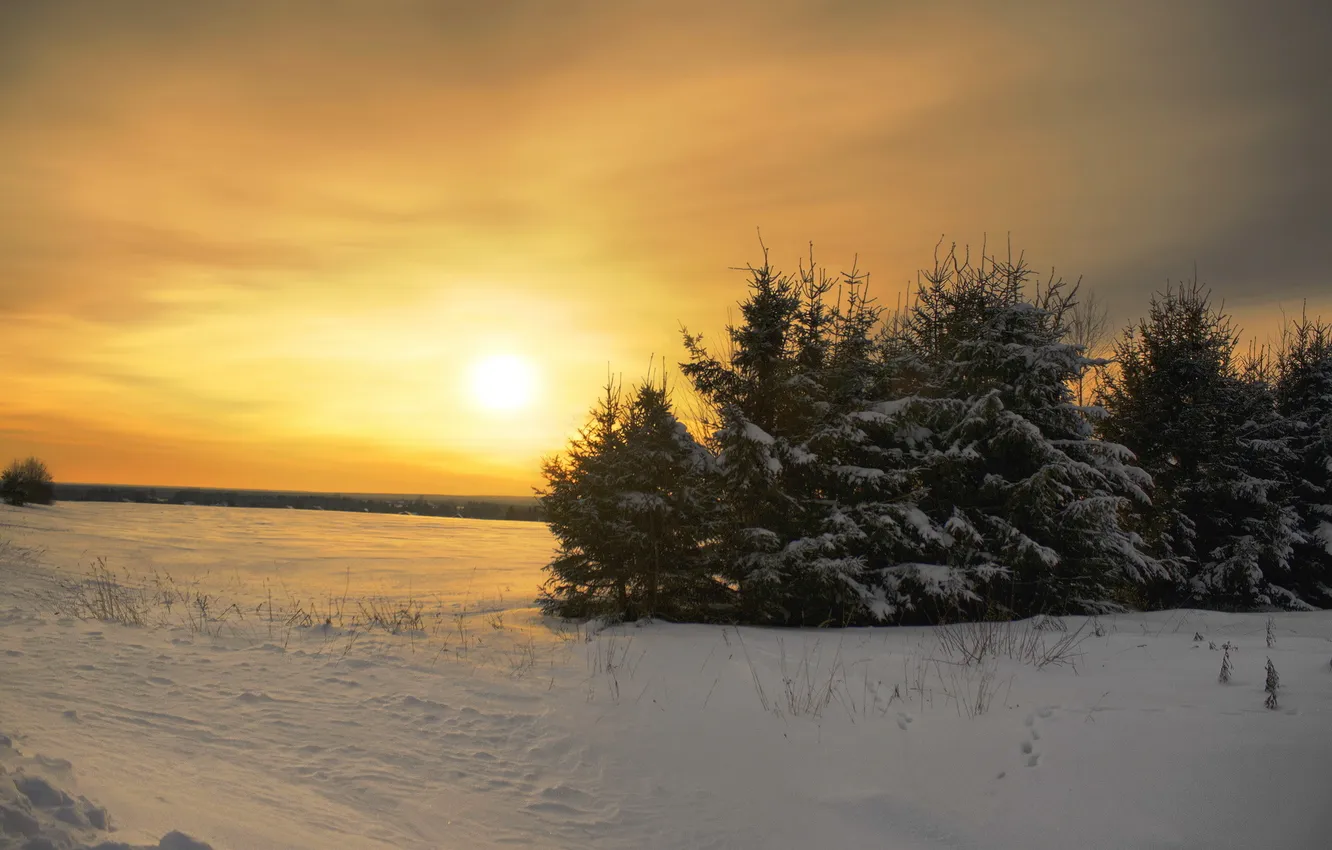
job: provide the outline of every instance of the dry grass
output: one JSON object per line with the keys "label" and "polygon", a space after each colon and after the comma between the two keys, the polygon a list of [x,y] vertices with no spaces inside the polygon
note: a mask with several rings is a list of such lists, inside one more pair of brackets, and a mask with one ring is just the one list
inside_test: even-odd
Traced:
{"label": "dry grass", "polygon": [[119,576],[107,566],[105,559],[99,558],[90,565],[88,575],[82,580],[65,584],[64,589],[67,594],[64,605],[64,612],[76,618],[119,623],[131,626],[143,626],[148,624],[148,618],[153,609],[153,600],[139,587],[127,580],[128,576]]}
{"label": "dry grass", "polygon": [[983,621],[952,624],[936,628],[940,651],[951,660],[963,665],[982,664],[993,659],[1005,658],[1041,669],[1051,665],[1074,665],[1081,656],[1080,645],[1092,635],[1086,620],[1072,632],[1060,618],[1041,616],[1026,621]]}
{"label": "dry grass", "polygon": [[[84,619],[148,628],[182,630],[192,638],[234,639],[253,645],[266,644],[286,649],[296,644],[319,655],[345,658],[354,653],[425,653],[431,665],[446,657],[477,667],[492,667],[516,678],[528,675],[561,652],[568,653],[571,643],[583,634],[579,626],[551,628],[551,641],[541,639],[547,628],[510,625],[496,603],[473,602],[451,603],[438,596],[350,595],[350,574],[341,592],[300,598],[279,582],[265,581],[256,602],[252,592],[248,603],[203,587],[198,579],[186,583],[161,570],[138,574],[115,570],[101,557],[90,564],[81,578],[60,583],[50,607],[58,613]],[[618,676],[623,660],[608,660],[611,680]]]}
{"label": "dry grass", "polygon": [[[783,718],[821,719],[834,707],[840,708],[853,723],[866,719],[887,717],[895,709],[900,713],[911,707],[921,711],[952,706],[959,716],[974,718],[990,712],[1006,682],[1011,689],[1012,677],[1000,678],[998,659],[988,652],[981,661],[940,658],[923,643],[901,653],[901,676],[891,674],[871,659],[848,660],[848,637],[826,642],[822,637],[801,641],[799,657],[788,652],[784,638],[776,638],[775,681],[772,669],[757,663],[740,629],[734,629],[735,639],[747,663],[754,691],[763,710]],[[723,632],[723,640],[730,646],[729,632]]]}
{"label": "dry grass", "polygon": [[619,703],[621,696],[621,679],[632,679],[647,650],[632,655],[634,637],[619,630],[601,629],[588,629],[585,642],[588,646],[585,656],[589,674],[587,682],[587,697],[589,701],[595,698],[597,681],[603,683],[612,702]]}

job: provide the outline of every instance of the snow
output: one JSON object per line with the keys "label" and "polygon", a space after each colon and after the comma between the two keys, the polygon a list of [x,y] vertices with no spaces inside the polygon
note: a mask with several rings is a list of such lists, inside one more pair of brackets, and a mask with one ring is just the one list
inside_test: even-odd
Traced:
{"label": "snow", "polygon": [[835,465],[830,468],[833,473],[845,480],[854,483],[861,483],[873,481],[882,478],[885,474],[882,469],[849,465]]}
{"label": "snow", "polygon": [[1315,531],[1315,535],[1324,545],[1329,554],[1332,554],[1332,523],[1326,522],[1321,522]]}
{"label": "snow", "polygon": [[[1040,668],[1005,655],[965,666],[932,629],[784,630],[657,624],[591,629],[545,620],[530,605],[553,542],[541,525],[377,515],[75,503],[48,508],[0,509],[0,536],[12,542],[0,555],[0,728],[13,747],[0,746],[0,806],[18,807],[16,778],[39,777],[83,812],[105,807],[115,832],[76,826],[29,802],[52,846],[186,846],[184,835],[215,848],[769,847],[774,848],[1322,848],[1332,828],[1332,612],[1273,613],[1274,647],[1264,640],[1268,615],[1181,611],[1062,621],[1069,631],[1042,630],[1047,646],[1071,634],[1076,655]],[[63,586],[99,556],[113,569],[170,572],[174,583],[217,595],[206,632],[177,607],[142,627],[72,618]],[[402,634],[339,627],[287,628],[255,612],[271,591],[289,599],[427,600],[425,623]],[[1267,658],[1280,673],[1279,710],[1263,708]],[[1224,642],[1233,644],[1231,683],[1217,682]],[[21,846],[24,838],[0,830],[0,847]],[[1030,635],[1031,623],[995,627]]]}
{"label": "snow", "polygon": [[763,429],[754,423],[746,421],[743,426],[743,434],[746,439],[763,445],[772,445],[775,439]]}

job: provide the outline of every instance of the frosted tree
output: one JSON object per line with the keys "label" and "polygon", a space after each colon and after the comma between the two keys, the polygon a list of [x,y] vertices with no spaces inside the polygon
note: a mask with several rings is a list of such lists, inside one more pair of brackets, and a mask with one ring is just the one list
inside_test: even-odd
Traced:
{"label": "frosted tree", "polygon": [[1155,482],[1154,504],[1137,512],[1139,527],[1162,561],[1171,567],[1171,581],[1150,587],[1149,603],[1160,606],[1184,603],[1246,608],[1261,604],[1301,605],[1290,587],[1292,546],[1299,536],[1299,520],[1283,488],[1282,463],[1288,452],[1287,433],[1276,411],[1264,358],[1254,357],[1245,363],[1235,356],[1237,333],[1226,315],[1212,306],[1209,293],[1196,283],[1168,290],[1152,300],[1148,317],[1126,331],[1116,345],[1116,370],[1107,376],[1097,398],[1110,414],[1099,424],[1101,434],[1132,449]]}
{"label": "frosted tree", "polygon": [[659,385],[648,380],[639,386],[625,412],[623,448],[619,465],[618,509],[625,532],[622,542],[628,561],[627,568],[637,598],[631,612],[674,619],[709,620],[730,616],[732,600],[723,583],[714,577],[703,542],[712,536],[716,518],[716,500],[710,487],[709,474],[715,470],[715,460],[674,414],[664,374]]}
{"label": "frosted tree", "polygon": [[751,621],[782,620],[785,545],[801,536],[798,506],[786,491],[784,460],[789,460],[789,445],[801,422],[803,394],[798,393],[797,320],[802,301],[799,279],[774,270],[764,247],[764,263],[758,267],[750,266],[749,296],[739,305],[743,321],[726,329],[728,352],[720,357],[707,349],[701,336],[684,333],[688,360],[679,366],[704,404],[706,418],[718,425],[710,440],[718,458],[714,484],[720,500],[716,547],[717,569],[737,591],[741,618]]}
{"label": "frosted tree", "polygon": [[1278,411],[1286,420],[1290,429],[1289,454],[1284,470],[1299,516],[1300,536],[1293,544],[1291,585],[1304,600],[1320,607],[1332,607],[1332,326],[1306,314],[1285,326],[1276,364],[1275,392]]}
{"label": "frosted tree", "polygon": [[[835,303],[826,311],[821,334],[812,333],[808,309],[801,318],[798,359],[803,368],[799,380],[810,417],[788,455],[788,489],[800,507],[803,535],[788,542],[785,549],[790,589],[789,621],[844,624],[886,619],[891,613],[882,587],[876,581],[876,564],[883,562],[882,525],[910,511],[911,486],[905,475],[900,454],[879,446],[872,437],[874,400],[882,396],[884,370],[872,338],[882,314],[868,293],[868,279],[853,268],[837,282]],[[829,279],[802,270],[805,294],[830,292]]]}
{"label": "frosted tree", "polygon": [[867,278],[855,270],[833,277],[810,261],[794,275],[784,276],[770,268],[766,252],[763,267],[751,268],[750,293],[741,306],[744,323],[728,329],[729,354],[721,358],[705,348],[698,337],[685,335],[690,360],[680,366],[721,424],[713,438],[718,455],[718,487],[725,519],[716,550],[738,589],[746,619],[811,624],[863,622],[874,618],[884,594],[865,580],[872,546],[863,522],[878,522],[881,512],[868,506],[897,501],[901,488],[883,469],[885,456],[868,439],[860,417],[880,394],[882,371],[872,338],[881,313],[869,296]]}
{"label": "frosted tree", "polygon": [[1218,679],[1220,683],[1224,684],[1228,683],[1231,679],[1233,671],[1233,666],[1230,660],[1230,645],[1228,641],[1223,647],[1223,659]]}
{"label": "frosted tree", "polygon": [[891,528],[886,549],[907,547],[900,561],[881,565],[881,582],[892,607],[930,617],[984,613],[1015,614],[1106,609],[1120,584],[1142,584],[1161,575],[1163,567],[1140,549],[1138,536],[1120,526],[1119,516],[1131,503],[1147,504],[1150,481],[1124,447],[1095,439],[1070,386],[1087,361],[1079,346],[1066,341],[1075,290],[1054,279],[1033,287],[1031,271],[1021,259],[1004,261],[983,255],[978,264],[952,249],[924,277],[912,305],[883,342],[890,383],[899,397],[873,407],[876,441],[882,450],[900,456],[915,494],[903,528]]}
{"label": "frosted tree", "polygon": [[542,589],[541,605],[547,613],[568,617],[622,615],[629,610],[631,578],[621,543],[629,529],[625,516],[619,511],[620,471],[617,466],[624,443],[624,402],[619,384],[608,380],[602,397],[584,426],[563,453],[545,461],[542,469],[547,485],[537,492],[547,523],[557,542],[556,557],[545,567],[548,577]]}
{"label": "frosted tree", "polygon": [[545,463],[546,489],[540,493],[547,520],[558,542],[557,557],[545,568],[549,575],[543,590],[543,606],[548,612],[570,617],[605,616],[620,619],[661,616],[677,619],[710,619],[725,615],[730,601],[724,585],[711,574],[703,544],[714,523],[716,500],[707,487],[714,460],[674,415],[664,377],[660,384],[645,380],[626,401],[618,386],[611,382],[585,428],[564,453]]}

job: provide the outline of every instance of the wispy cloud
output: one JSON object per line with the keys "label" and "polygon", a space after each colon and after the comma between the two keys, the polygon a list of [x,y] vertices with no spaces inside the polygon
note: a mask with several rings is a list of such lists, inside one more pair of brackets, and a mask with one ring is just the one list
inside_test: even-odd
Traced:
{"label": "wispy cloud", "polygon": [[[1306,297],[1330,311],[1332,172],[1322,148],[1332,129],[1326,97],[1332,17],[1320,4],[1289,2],[949,2],[543,3],[18,2],[0,5],[0,317],[18,329],[0,338],[7,415],[37,415],[60,433],[87,429],[126,470],[170,462],[207,479],[217,467],[189,459],[202,440],[243,434],[258,454],[302,438],[329,460],[348,439],[369,453],[456,451],[436,491],[476,469],[505,469],[513,493],[535,478],[535,457],[561,443],[610,367],[634,374],[655,354],[678,352],[677,323],[716,329],[741,287],[731,267],[754,257],[758,225],[779,259],[795,259],[813,239],[820,260],[872,270],[881,297],[891,302],[944,233],[965,241],[1013,239],[1034,261],[1095,285],[1122,320],[1140,313],[1151,290],[1198,267],[1223,296],[1259,324]],[[540,360],[548,383],[542,412],[520,430],[477,419],[461,394],[459,377],[472,353],[508,346]],[[124,436],[151,426],[156,453]]]}

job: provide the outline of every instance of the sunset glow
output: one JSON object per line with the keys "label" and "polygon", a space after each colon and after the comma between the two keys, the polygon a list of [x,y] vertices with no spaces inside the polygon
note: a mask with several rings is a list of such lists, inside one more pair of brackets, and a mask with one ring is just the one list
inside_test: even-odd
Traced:
{"label": "sunset glow", "polygon": [[656,359],[680,360],[680,325],[716,340],[744,287],[736,267],[759,259],[757,228],[784,270],[814,249],[819,263],[869,270],[880,303],[895,304],[940,240],[1011,242],[1034,263],[1097,289],[1119,325],[1143,314],[1149,293],[1198,270],[1251,336],[1274,335],[1282,310],[1332,313],[1328,239],[1332,183],[1320,144],[1329,134],[1321,31],[1240,1],[1122,4],[666,3],[88,3],[23,1],[0,5],[0,456],[41,455],[60,481],[405,492],[530,494],[541,461],[578,428],[609,370],[633,381]]}
{"label": "sunset glow", "polygon": [[509,412],[520,410],[531,405],[535,390],[535,377],[531,366],[524,359],[511,355],[497,355],[477,361],[471,369],[471,389],[473,397],[484,410]]}

